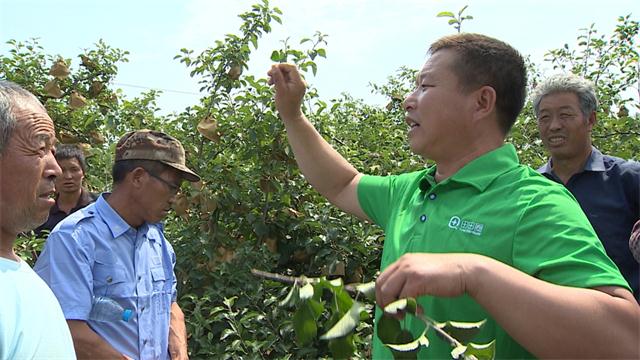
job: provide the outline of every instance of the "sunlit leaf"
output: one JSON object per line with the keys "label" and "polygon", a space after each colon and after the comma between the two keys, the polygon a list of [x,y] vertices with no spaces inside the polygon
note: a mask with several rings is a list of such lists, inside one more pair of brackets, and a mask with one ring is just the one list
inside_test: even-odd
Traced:
{"label": "sunlit leaf", "polygon": [[281,56],[280,51],[276,50],[274,50],[271,55],[270,58],[271,60],[275,62],[279,62],[281,60]]}
{"label": "sunlit leaf", "polygon": [[401,344],[384,344],[391,349],[402,352],[406,352],[418,350],[422,346],[429,347],[429,341],[426,336],[426,328],[416,339],[410,342]]}
{"label": "sunlit leaf", "polygon": [[471,343],[467,344],[467,348],[464,355],[468,357],[474,356],[480,360],[493,360],[495,357],[495,340],[494,340],[487,344],[479,344]]}
{"label": "sunlit leaf", "polygon": [[396,301],[389,304],[384,308],[384,312],[392,315],[397,314],[403,312],[407,312],[411,314],[415,314],[417,308],[417,304],[415,298],[407,298],[401,299]]}
{"label": "sunlit leaf", "polygon": [[356,285],[356,290],[360,293],[365,296],[365,298],[371,301],[375,301],[375,281],[370,282]]}
{"label": "sunlit leaf", "polygon": [[[398,351],[390,348],[390,350],[393,356],[394,360],[416,360],[419,352],[420,348],[410,351]],[[407,330],[401,330],[397,335],[395,343],[407,343],[413,341],[413,335]]]}
{"label": "sunlit leaf", "polygon": [[342,278],[337,278],[329,281],[330,285],[335,287],[339,287],[343,286],[343,282]]}
{"label": "sunlit leaf", "polygon": [[299,300],[300,299],[299,294],[299,286],[296,284],[294,284],[288,294],[286,298],[278,304],[282,307],[290,307],[295,306],[295,305]]}
{"label": "sunlit leaf", "polygon": [[325,334],[320,337],[321,340],[327,340],[342,337],[352,332],[355,327],[356,327],[360,320],[360,313],[364,310],[364,306],[358,302],[354,302],[350,310],[329,330]]}
{"label": "sunlit leaf", "polygon": [[449,321],[442,323],[438,323],[436,326],[440,328],[457,340],[462,343],[465,344],[472,340],[479,332],[484,324],[486,323],[486,319],[478,322],[463,322]]}
{"label": "sunlit leaf", "polygon": [[458,345],[460,346],[456,346],[451,352],[451,355],[453,359],[459,359],[461,355],[463,355],[467,349],[467,346],[463,345]]}
{"label": "sunlit leaf", "polygon": [[441,12],[436,15],[438,17],[453,17],[455,16],[452,12],[446,11],[442,12]]}
{"label": "sunlit leaf", "polygon": [[300,289],[299,296],[300,294],[300,299],[304,301],[305,300],[312,298],[314,294],[314,289],[312,284],[311,283],[307,283]]}

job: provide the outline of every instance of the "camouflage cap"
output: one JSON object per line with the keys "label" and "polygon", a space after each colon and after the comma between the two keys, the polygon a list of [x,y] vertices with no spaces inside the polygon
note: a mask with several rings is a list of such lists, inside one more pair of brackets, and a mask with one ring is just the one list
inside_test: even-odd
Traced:
{"label": "camouflage cap", "polygon": [[180,171],[185,179],[191,182],[196,182],[201,179],[197,174],[185,166],[185,152],[180,142],[176,139],[162,132],[144,129],[127,133],[120,139],[116,146],[116,152],[115,161],[130,160],[148,160],[157,161],[167,165]]}

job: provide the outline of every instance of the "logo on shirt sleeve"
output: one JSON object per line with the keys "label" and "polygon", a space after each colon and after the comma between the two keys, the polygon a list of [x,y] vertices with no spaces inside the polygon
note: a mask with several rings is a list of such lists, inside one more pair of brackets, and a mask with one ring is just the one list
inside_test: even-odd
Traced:
{"label": "logo on shirt sleeve", "polygon": [[484,224],[471,221],[466,219],[462,219],[457,216],[452,216],[449,221],[448,226],[449,228],[474,235],[479,236],[481,235],[484,227]]}

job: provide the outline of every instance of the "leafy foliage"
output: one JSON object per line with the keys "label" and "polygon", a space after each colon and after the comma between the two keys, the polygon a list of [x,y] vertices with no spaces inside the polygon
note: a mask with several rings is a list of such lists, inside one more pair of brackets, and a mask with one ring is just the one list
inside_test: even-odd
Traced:
{"label": "leafy foliage", "polygon": [[[640,105],[639,101],[640,91],[640,70],[638,42],[639,24],[628,15],[618,17],[618,24],[610,36],[599,35],[593,24],[589,28],[581,29],[577,39],[577,45],[575,49],[566,44],[562,47],[548,51],[545,56],[545,60],[550,63],[555,71],[571,72],[591,80],[596,86],[599,108],[597,112],[598,122],[594,128],[593,135],[594,145],[604,153],[614,155],[626,159],[638,158],[640,151]],[[530,101],[519,117],[509,139],[517,148],[521,161],[534,167],[541,165],[547,159],[537,132],[537,122]],[[544,77],[535,64],[529,63],[530,90]]]}
{"label": "leafy foliage", "polygon": [[452,12],[448,11],[441,12],[437,14],[437,17],[442,17],[449,18],[448,24],[453,26],[459,34],[461,31],[462,23],[466,20],[472,20],[474,16],[468,15],[463,16],[464,11],[468,8],[467,4],[458,11],[457,15]]}
{"label": "leafy foliage", "polygon": [[[383,236],[381,230],[336,210],[311,188],[299,172],[285,138],[283,126],[274,109],[273,94],[265,79],[244,74],[252,52],[258,47],[262,35],[270,32],[273,22],[280,23],[282,13],[264,0],[239,15],[243,22],[237,34],[229,34],[199,54],[185,48],[175,57],[201,85],[201,101],[176,114],[157,116],[157,91],[149,91],[129,100],[112,83],[120,64],[127,61],[128,52],[110,47],[101,40],[75,57],[47,55],[36,39],[6,42],[10,50],[0,57],[0,76],[20,84],[38,96],[55,122],[59,141],[81,143],[88,154],[88,186],[95,191],[109,190],[115,141],[127,131],[144,127],[164,131],[180,139],[187,152],[188,165],[204,177],[202,182],[191,186],[184,185],[173,214],[166,219],[166,232],[177,253],[176,274],[179,280],[179,302],[186,315],[191,359],[369,357],[373,327],[370,307],[362,298],[352,299],[335,283],[338,276],[348,283],[366,283],[374,278],[380,259]],[[402,101],[414,84],[416,70],[402,67],[383,84],[372,84],[372,90],[390,99],[386,107],[371,106],[346,94],[330,102],[324,101],[313,86],[308,87],[303,109],[321,134],[360,171],[378,176],[421,169],[425,161],[411,154],[407,144]],[[575,50],[568,46],[548,52],[547,61],[555,67],[586,75],[597,83],[602,105],[595,133],[596,144],[605,152],[626,158],[637,156],[640,149],[638,102],[633,92],[638,84],[638,23],[625,16],[610,36],[599,35],[593,27],[581,30]],[[272,51],[272,60],[294,62],[310,77],[327,55],[328,35],[318,32],[308,38],[283,40],[282,47]],[[528,103],[510,136],[522,161],[535,167],[545,160],[531,107]],[[288,310],[275,305],[288,294],[280,283],[258,279],[250,273],[251,268],[323,279],[290,298],[305,304],[296,308],[293,318]],[[23,235],[16,244],[20,256],[33,263],[44,241]],[[405,345],[417,339],[393,324],[387,344]],[[532,88],[542,75],[536,64],[529,63]],[[457,20],[456,31],[471,16],[463,15],[464,8],[448,20]],[[312,332],[315,324],[315,336],[296,336],[296,329]],[[353,332],[348,336],[346,330],[354,326],[356,314],[361,316]],[[485,350],[454,347],[457,353]]]}
{"label": "leafy foliage", "polygon": [[[286,307],[292,307],[296,310],[293,319],[297,342],[301,344],[311,343],[315,339],[328,340],[331,353],[334,358],[349,358],[353,355],[355,348],[354,340],[357,335],[357,329],[360,322],[370,319],[372,307],[361,303],[360,298],[373,302],[375,298],[374,294],[375,282],[345,286],[340,279],[329,281],[325,277],[317,278],[295,278],[288,295],[279,305]],[[437,323],[418,310],[417,302],[414,298],[401,299],[386,306],[384,312],[377,325],[378,337],[389,348],[396,359],[415,359],[421,347],[428,347],[430,343],[426,333],[432,328],[440,338],[450,344],[453,348],[451,355],[455,358],[493,359],[495,355],[495,341],[485,344],[475,344],[470,342],[487,320],[473,323],[447,321],[443,323]],[[398,318],[401,314],[415,316],[424,323],[424,331],[415,339],[410,332],[402,327]],[[319,329],[328,329],[324,334],[318,337]],[[355,294],[355,299],[352,299],[347,290]]]}

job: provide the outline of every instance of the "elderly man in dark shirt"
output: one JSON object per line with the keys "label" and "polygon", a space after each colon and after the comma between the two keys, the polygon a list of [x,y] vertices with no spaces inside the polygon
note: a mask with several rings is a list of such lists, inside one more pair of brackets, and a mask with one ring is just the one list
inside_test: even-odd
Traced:
{"label": "elderly man in dark shirt", "polygon": [[563,184],[574,195],[593,226],[607,253],[616,264],[634,291],[634,296],[639,299],[639,264],[634,258],[629,248],[629,239],[634,223],[640,219],[640,163],[602,154],[591,142],[591,132],[597,120],[596,115],[597,101],[593,84],[585,79],[570,74],[552,76],[536,88],[533,97],[533,105],[537,118],[541,139],[551,156],[550,161],[538,170],[548,178]]}

